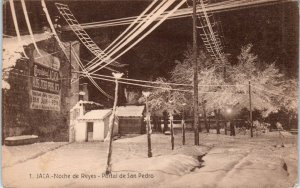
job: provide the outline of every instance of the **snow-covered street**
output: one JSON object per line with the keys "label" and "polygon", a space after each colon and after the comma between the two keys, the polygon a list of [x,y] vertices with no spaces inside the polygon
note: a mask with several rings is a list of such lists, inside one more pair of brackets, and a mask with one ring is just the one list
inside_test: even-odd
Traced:
{"label": "snow-covered street", "polygon": [[[298,161],[297,150],[297,136],[285,134],[284,141],[285,147],[281,147],[277,132],[263,134],[251,139],[248,135],[238,135],[234,137],[223,135],[200,133],[200,147],[193,146],[193,132],[187,132],[187,145],[182,146],[180,133],[175,134],[175,150],[171,150],[170,137],[162,134],[152,134],[153,158],[147,158],[147,137],[144,135],[116,140],[113,144],[112,175],[105,175],[108,142],[96,142],[74,143],[65,145],[45,153],[38,157],[29,159],[3,168],[3,187],[46,187],[50,185],[54,187],[118,187],[122,185],[126,187],[176,187],[246,187],[293,187],[297,181],[297,165]],[[3,155],[3,161],[7,160],[10,150],[17,150],[13,147],[4,146]],[[30,146],[14,146],[18,147],[25,147],[30,153]],[[19,156],[15,152],[12,157]]]}

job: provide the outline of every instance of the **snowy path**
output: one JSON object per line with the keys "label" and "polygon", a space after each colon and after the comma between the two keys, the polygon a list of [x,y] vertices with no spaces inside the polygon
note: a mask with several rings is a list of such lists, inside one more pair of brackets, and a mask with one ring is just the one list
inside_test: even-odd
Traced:
{"label": "snowy path", "polygon": [[[174,188],[185,187],[198,187],[213,188],[217,187],[221,188],[248,187],[254,188],[259,187],[276,187],[280,188],[285,187],[293,187],[297,181],[297,167],[298,159],[296,159],[297,153],[297,149],[296,142],[292,140],[287,141],[286,147],[282,148],[276,148],[272,145],[276,144],[274,138],[269,139],[263,138],[258,138],[250,140],[246,138],[245,140],[235,139],[236,142],[232,142],[230,137],[224,137],[222,144],[216,144],[214,148],[203,158],[204,162],[203,167],[196,170],[195,171],[167,184],[161,184],[160,187],[170,187]],[[285,162],[287,165],[287,170],[284,169]],[[210,138],[205,139],[210,143]],[[207,137],[213,137],[210,135]]]}
{"label": "snowy path", "polygon": [[[170,139],[168,136],[157,134],[152,135],[153,158],[147,158],[147,140],[146,135],[118,140],[113,143],[112,177],[107,177],[102,174],[105,170],[107,153],[107,143],[100,142],[88,143],[76,143],[70,144],[49,152],[39,157],[3,169],[3,181],[5,186],[10,187],[118,187],[158,187],[235,187],[279,187],[290,187],[296,182],[297,174],[297,146],[294,138],[288,139],[286,147],[280,148],[274,147],[275,137],[262,137],[251,139],[246,136],[238,136],[234,138],[229,136],[210,134],[200,134],[200,146],[193,146],[193,133],[187,134],[187,145],[181,146],[180,133],[175,136],[175,150],[171,151]],[[204,162],[200,163],[198,157],[204,154],[207,153],[203,158]],[[282,167],[287,164],[287,171]],[[79,178],[73,176],[79,174]]]}

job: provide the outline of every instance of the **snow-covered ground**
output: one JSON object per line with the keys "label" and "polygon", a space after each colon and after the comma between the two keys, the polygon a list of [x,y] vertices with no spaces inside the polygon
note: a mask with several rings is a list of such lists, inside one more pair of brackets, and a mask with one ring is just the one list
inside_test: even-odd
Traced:
{"label": "snow-covered ground", "polygon": [[37,157],[50,151],[58,148],[66,144],[68,144],[64,142],[46,142],[42,143],[37,143],[28,145],[16,146],[2,146],[2,167],[5,168],[9,166],[29,160]]}
{"label": "snow-covered ground", "polygon": [[278,139],[278,132],[259,135],[252,139],[247,135],[238,135],[234,137],[223,135],[200,133],[200,146],[193,146],[193,133],[187,133],[185,147],[181,143],[181,134],[177,133],[175,137],[175,149],[171,150],[170,137],[162,134],[152,134],[152,158],[147,158],[147,136],[143,135],[135,137],[120,139],[113,142],[112,169],[112,174],[106,177],[105,173],[108,143],[104,142],[74,143],[66,145],[33,159],[28,160],[3,169],[3,179],[4,187],[256,187],[293,187],[297,181],[297,165],[298,161],[297,150],[297,136],[285,134],[284,139],[285,147],[281,147],[281,143]]}

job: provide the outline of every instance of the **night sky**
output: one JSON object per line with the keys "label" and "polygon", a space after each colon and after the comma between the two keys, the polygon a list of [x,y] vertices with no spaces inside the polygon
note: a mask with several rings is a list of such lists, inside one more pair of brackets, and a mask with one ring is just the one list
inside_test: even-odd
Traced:
{"label": "night sky", "polygon": [[[298,49],[299,13],[297,3],[294,3],[286,3],[278,5],[266,6],[223,12],[215,14],[222,23],[223,33],[225,39],[224,52],[230,54],[229,58],[232,63],[236,63],[236,57],[239,53],[242,46],[251,43],[254,45],[253,50],[261,59],[267,63],[275,62],[282,72],[286,74],[290,77],[298,77]],[[174,66],[174,60],[182,60],[183,53],[192,42],[192,17],[167,20],[152,33],[144,39],[136,46],[120,58],[118,62],[129,64],[128,69],[128,77],[147,80],[154,80],[160,76],[169,77],[169,72]],[[139,1],[63,1],[64,4],[68,4],[71,10],[80,23],[92,22],[139,15],[147,6],[151,2]],[[90,35],[101,48],[104,48],[126,28],[126,25],[106,28],[90,29],[86,30]],[[47,22],[39,1],[26,2],[33,28],[35,32],[42,31],[42,26],[47,25]],[[9,4],[4,4],[4,34],[10,35],[14,35],[14,29],[11,17]],[[23,15],[20,4],[16,3],[17,12],[20,25],[22,33],[26,33],[27,29],[24,21],[22,21]],[[50,13],[53,18],[58,13],[53,3],[57,1],[46,1]],[[70,31],[63,34],[63,40],[76,39],[74,35]],[[86,51],[83,46],[81,56],[86,59],[91,59],[93,56]],[[199,39],[199,47],[203,48],[200,37]],[[63,19],[61,24],[65,24]]]}

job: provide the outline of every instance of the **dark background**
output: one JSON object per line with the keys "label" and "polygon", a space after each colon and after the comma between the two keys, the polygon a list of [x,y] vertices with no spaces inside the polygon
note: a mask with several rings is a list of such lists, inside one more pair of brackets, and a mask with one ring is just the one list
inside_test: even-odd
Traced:
{"label": "dark background", "polygon": [[[254,45],[253,50],[263,62],[270,63],[275,62],[282,72],[289,77],[298,77],[298,49],[299,15],[298,4],[296,3],[288,3],[229,11],[214,14],[221,21],[225,40],[224,47],[224,52],[230,54],[229,58],[232,63],[236,62],[236,57],[239,53],[242,46],[251,43]],[[192,44],[192,17],[167,20],[137,45],[121,57],[118,61],[129,65],[127,68],[129,78],[148,80],[154,80],[158,77],[170,77],[169,72],[174,66],[174,60],[183,60],[183,54],[187,47]],[[151,1],[131,1],[61,1],[61,3],[68,4],[71,10],[80,23],[108,20],[112,19],[139,15]],[[92,29],[86,30],[100,47],[104,48],[119,35],[122,31],[126,29],[126,25],[113,27]],[[34,32],[41,32],[43,26],[49,26],[41,7],[40,1],[26,1],[30,19]],[[7,2],[3,4],[3,32],[7,35],[15,35],[9,4]],[[19,2],[15,3],[20,30],[24,34],[28,34],[24,16]],[[58,13],[53,1],[46,1],[52,20]],[[88,60],[93,57],[83,46],[81,49],[81,57]],[[63,40],[76,39],[71,30],[62,34]],[[100,84],[108,93],[113,94],[111,85],[104,81],[100,82]],[[92,92],[91,100],[99,101],[99,93]],[[200,37],[199,39],[199,47],[203,48]],[[97,91],[91,85],[90,91]],[[108,72],[99,72],[110,75],[112,74]],[[61,23],[66,24],[62,18]]]}

